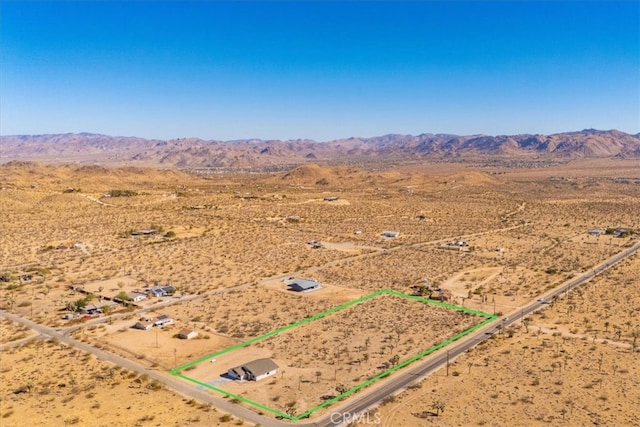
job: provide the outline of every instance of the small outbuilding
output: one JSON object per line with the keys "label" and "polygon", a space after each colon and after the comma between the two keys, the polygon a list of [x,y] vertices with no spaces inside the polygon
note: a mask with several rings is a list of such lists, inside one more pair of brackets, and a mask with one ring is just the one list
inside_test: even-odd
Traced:
{"label": "small outbuilding", "polygon": [[395,238],[399,237],[400,233],[397,231],[385,231],[381,234],[385,237],[388,238]]}
{"label": "small outbuilding", "polygon": [[276,374],[279,370],[278,366],[271,358],[264,358],[255,360],[234,368],[230,369],[227,373],[228,376],[235,380],[244,381],[242,380],[254,381],[258,381],[272,375]]}
{"label": "small outbuilding", "polygon": [[177,334],[178,338],[183,339],[191,339],[197,337],[199,333],[196,330],[184,329]]}

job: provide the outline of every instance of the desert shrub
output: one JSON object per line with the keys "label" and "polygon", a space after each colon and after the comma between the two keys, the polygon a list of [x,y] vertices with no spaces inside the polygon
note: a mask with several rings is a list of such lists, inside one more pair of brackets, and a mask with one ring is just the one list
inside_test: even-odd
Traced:
{"label": "desert shrub", "polygon": [[138,193],[134,191],[130,190],[123,190],[115,189],[117,190],[112,190],[107,193],[110,197],[129,197],[136,196]]}

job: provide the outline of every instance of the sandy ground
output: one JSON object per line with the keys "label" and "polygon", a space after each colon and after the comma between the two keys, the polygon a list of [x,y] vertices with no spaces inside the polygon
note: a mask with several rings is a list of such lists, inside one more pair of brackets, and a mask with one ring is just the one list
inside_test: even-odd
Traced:
{"label": "sandy ground", "polygon": [[[427,279],[432,286],[451,290],[458,305],[507,315],[518,306],[628,246],[631,239],[587,235],[587,229],[614,227],[640,228],[638,186],[616,177],[640,177],[636,163],[578,162],[533,170],[450,164],[401,166],[392,170],[360,171],[327,187],[314,185],[329,169],[319,168],[312,177],[285,178],[283,174],[227,175],[206,179],[170,171],[118,171],[30,166],[0,166],[0,204],[2,233],[0,240],[0,308],[57,328],[78,327],[73,336],[159,369],[168,369],[380,289],[410,292]],[[550,306],[526,325],[501,335],[456,361],[457,376],[436,374],[405,394],[380,408],[387,425],[537,425],[541,423],[637,425],[638,373],[631,348],[638,326],[638,260],[634,260]],[[39,339],[25,347],[9,348],[29,341],[34,333],[17,325],[1,321],[1,425],[38,425],[52,419],[85,425],[185,425],[217,425],[221,415],[162,390],[154,391],[127,374],[96,381],[95,374],[117,368]],[[353,319],[346,318],[319,331],[302,331],[288,342],[244,349],[241,357],[273,356],[285,374],[258,385],[246,394],[281,408],[291,404],[298,410],[317,404],[314,385],[334,394],[338,379],[348,383],[372,374],[371,364],[393,357],[389,349],[378,359],[386,328],[407,321],[404,307],[383,312],[383,318],[371,337],[370,363],[350,364],[359,351],[338,352],[334,365],[314,365],[309,350],[319,353],[326,339],[331,353],[341,347],[332,341]],[[70,290],[71,284],[103,297],[155,283],[171,284],[179,289],[179,297],[146,301],[141,307],[147,311],[117,312],[110,318],[62,320],[66,305],[86,296]],[[411,330],[395,352],[416,354],[426,341],[440,339],[442,333],[420,337],[429,327],[422,324],[420,332]],[[297,294],[287,291],[281,280],[288,277],[318,278],[324,288],[312,293]],[[166,314],[176,320],[173,328],[143,331],[130,329],[138,319]],[[463,237],[470,246],[461,252],[440,249],[441,244]],[[101,195],[113,188],[136,190],[137,196],[103,199]],[[444,415],[428,415],[435,398],[447,402]],[[199,338],[187,341],[174,337],[183,328],[198,330]],[[214,381],[223,365],[208,364],[202,378]],[[129,236],[128,231],[149,228],[163,230],[155,236]],[[399,230],[398,239],[383,239],[383,230]],[[81,186],[81,193],[64,193],[65,188]],[[319,240],[323,247],[315,250],[307,242]],[[334,203],[323,200],[328,195],[340,196]],[[135,390],[132,400],[117,399]],[[13,394],[24,385],[30,392]]]}
{"label": "sandy ground", "polygon": [[[452,374],[448,378],[442,370],[422,381],[418,388],[403,393],[378,408],[384,425],[432,425],[453,426],[476,425],[576,425],[632,426],[640,424],[640,365],[638,361],[640,343],[636,342],[636,353],[631,352],[640,329],[637,313],[640,306],[640,294],[637,273],[640,266],[638,255],[574,292],[555,301],[523,324],[512,328],[456,360],[450,369]],[[445,402],[445,412],[435,417],[435,402]]]}

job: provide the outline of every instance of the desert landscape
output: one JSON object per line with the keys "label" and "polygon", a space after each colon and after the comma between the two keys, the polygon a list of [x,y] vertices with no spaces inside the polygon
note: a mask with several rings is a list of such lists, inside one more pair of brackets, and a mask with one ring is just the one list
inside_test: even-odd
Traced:
{"label": "desert landscape", "polygon": [[[343,166],[309,163],[281,171],[194,173],[174,169],[11,162],[0,166],[0,207],[2,211],[0,309],[53,329],[65,337],[127,360],[158,377],[128,369],[4,317],[1,321],[1,424],[8,426],[63,424],[94,425],[240,425],[248,421],[166,386],[172,369],[383,289],[432,299],[502,317],[510,316],[523,306],[636,243],[640,226],[640,167],[635,159],[588,159],[524,169],[509,163],[381,163]],[[640,373],[637,369],[640,297],[637,274],[640,259],[633,255],[587,283],[545,305],[543,309],[507,327],[425,379],[418,378],[406,391],[389,395],[372,410],[384,425],[638,425]],[[208,384],[241,361],[267,357],[277,362],[281,372],[260,382],[220,382],[220,388],[294,416],[402,361],[485,319],[385,294],[198,365],[182,373]],[[291,292],[284,281],[297,277],[316,280],[320,288],[309,292]],[[309,422],[348,402],[348,398],[313,414]],[[401,373],[402,369],[371,386],[377,388]],[[182,331],[196,331],[193,339],[179,339]],[[243,403],[230,403],[275,418]],[[201,386],[197,391],[225,399]],[[151,326],[162,319],[172,319],[161,326]],[[184,381],[185,390],[198,388]]]}
{"label": "desert landscape", "polygon": [[0,1],[0,427],[64,426],[99,427],[357,427],[485,426],[640,427],[640,18],[637,1],[160,1]]}

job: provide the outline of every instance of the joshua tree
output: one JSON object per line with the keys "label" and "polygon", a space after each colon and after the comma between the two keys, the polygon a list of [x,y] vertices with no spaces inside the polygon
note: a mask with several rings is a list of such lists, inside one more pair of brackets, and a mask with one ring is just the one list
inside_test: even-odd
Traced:
{"label": "joshua tree", "polygon": [[432,404],[431,408],[435,410],[436,412],[436,416],[438,416],[441,412],[443,413],[446,405],[445,402],[439,400],[435,400]]}
{"label": "joshua tree", "polygon": [[320,371],[316,371],[315,373],[316,379],[316,383],[320,382],[319,381],[320,376],[321,378],[322,372]]}
{"label": "joshua tree", "polygon": [[392,366],[396,366],[398,364],[399,360],[399,356],[397,354],[393,356],[389,361],[390,362]]}
{"label": "joshua tree", "polygon": [[10,310],[12,310],[15,304],[15,298],[11,295],[10,294],[7,298],[7,305],[8,305]]}
{"label": "joshua tree", "polygon": [[616,336],[619,341],[622,333],[622,330],[620,328],[616,328],[615,333]]}
{"label": "joshua tree", "polygon": [[298,409],[294,406],[289,406],[286,410],[285,412],[291,417],[295,417],[297,410]]}

